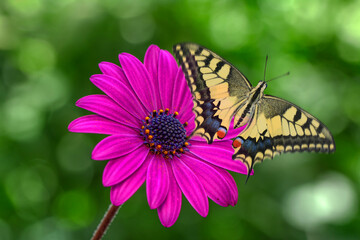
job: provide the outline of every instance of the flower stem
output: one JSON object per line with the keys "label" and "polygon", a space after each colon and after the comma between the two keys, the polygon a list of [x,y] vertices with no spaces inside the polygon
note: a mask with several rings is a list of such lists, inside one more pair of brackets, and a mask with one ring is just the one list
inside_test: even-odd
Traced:
{"label": "flower stem", "polygon": [[118,211],[122,205],[118,206],[115,206],[111,204],[110,205],[108,209],[100,223],[95,231],[91,240],[100,240],[105,234],[112,221],[115,217]]}

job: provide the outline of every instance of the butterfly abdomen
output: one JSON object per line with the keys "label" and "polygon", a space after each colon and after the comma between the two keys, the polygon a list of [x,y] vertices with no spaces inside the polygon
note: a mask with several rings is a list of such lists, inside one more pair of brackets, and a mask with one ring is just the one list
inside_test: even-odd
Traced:
{"label": "butterfly abdomen", "polygon": [[241,108],[240,111],[236,113],[238,114],[236,115],[240,115],[240,117],[236,119],[236,123],[233,128],[239,128],[237,127],[243,126],[249,122],[254,113],[256,105],[260,103],[264,93],[263,93],[266,87],[266,82],[262,81],[260,81],[256,87],[252,90],[249,93],[246,98],[247,100],[245,104],[245,108],[242,110]]}
{"label": "butterfly abdomen", "polygon": [[[234,128],[237,128],[244,125],[248,122],[249,118],[251,105],[249,103],[245,108],[245,109],[241,115],[239,119],[234,126]],[[244,122],[245,117],[246,119]]]}

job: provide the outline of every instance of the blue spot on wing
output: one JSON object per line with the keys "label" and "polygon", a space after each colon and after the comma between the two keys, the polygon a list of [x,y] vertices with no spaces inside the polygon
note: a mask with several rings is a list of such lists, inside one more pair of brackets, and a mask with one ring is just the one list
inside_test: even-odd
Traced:
{"label": "blue spot on wing", "polygon": [[246,139],[243,144],[241,148],[242,149],[249,154],[246,154],[252,156],[256,154],[256,151],[257,147],[255,143],[251,140],[250,139]]}
{"label": "blue spot on wing", "polygon": [[234,154],[233,158],[237,156],[236,155],[240,154],[244,154],[246,156],[250,156],[254,159],[256,155],[256,153],[260,152],[264,153],[266,149],[272,149],[273,143],[272,145],[272,140],[269,138],[265,138],[261,139],[261,137],[256,143],[256,140],[252,138],[245,139],[241,147],[238,151],[238,152]]}

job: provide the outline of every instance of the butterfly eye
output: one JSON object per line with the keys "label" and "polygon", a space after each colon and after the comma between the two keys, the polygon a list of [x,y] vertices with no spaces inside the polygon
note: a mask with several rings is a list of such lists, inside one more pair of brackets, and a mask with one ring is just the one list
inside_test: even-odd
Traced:
{"label": "butterfly eye", "polygon": [[220,139],[222,139],[226,136],[227,132],[227,131],[224,127],[220,127],[217,132],[217,137]]}
{"label": "butterfly eye", "polygon": [[239,137],[237,137],[233,142],[233,147],[236,148],[240,148],[243,142],[243,140]]}

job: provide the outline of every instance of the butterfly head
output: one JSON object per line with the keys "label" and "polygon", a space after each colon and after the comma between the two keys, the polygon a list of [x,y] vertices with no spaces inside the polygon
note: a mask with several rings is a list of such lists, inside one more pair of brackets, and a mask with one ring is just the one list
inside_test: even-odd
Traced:
{"label": "butterfly head", "polygon": [[265,90],[267,86],[267,82],[265,81],[259,81],[258,85],[259,85],[263,92]]}
{"label": "butterfly head", "polygon": [[264,90],[265,90],[267,86],[267,82],[265,81],[259,81],[259,82],[256,87],[257,90],[258,88],[260,92],[264,92]]}

